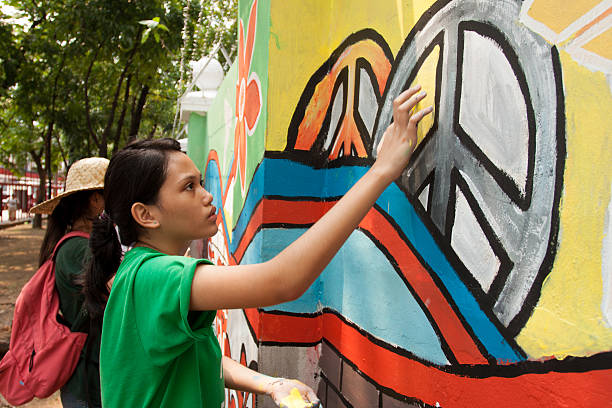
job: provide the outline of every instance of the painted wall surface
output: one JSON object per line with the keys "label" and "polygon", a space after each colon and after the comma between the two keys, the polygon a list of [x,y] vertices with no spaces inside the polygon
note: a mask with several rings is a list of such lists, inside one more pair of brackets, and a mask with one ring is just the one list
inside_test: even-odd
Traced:
{"label": "painted wall surface", "polygon": [[[322,275],[298,301],[257,310],[219,311],[217,323],[220,341],[229,355],[268,374],[298,377],[317,389],[325,407],[484,406],[606,406],[612,397],[612,197],[612,46],[612,1],[579,0],[561,6],[553,0],[417,0],[413,1],[325,0],[300,1],[246,0],[240,3],[239,55],[205,121],[191,115],[189,152],[199,163],[222,214],[219,231],[204,250],[218,264],[265,262],[297,238],[336,202],[373,163],[378,142],[392,118],[392,99],[415,82],[430,92],[423,105],[434,104],[434,114],[421,124],[418,146],[404,175],[387,189]],[[270,406],[271,401],[228,392],[228,406]]]}

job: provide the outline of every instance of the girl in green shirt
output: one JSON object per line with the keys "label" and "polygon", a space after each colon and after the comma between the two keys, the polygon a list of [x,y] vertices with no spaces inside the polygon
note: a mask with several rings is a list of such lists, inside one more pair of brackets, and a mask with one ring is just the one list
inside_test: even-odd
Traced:
{"label": "girl in green shirt", "polygon": [[[180,149],[178,142],[170,139],[141,141],[131,144],[112,157],[106,174],[104,193],[105,213],[94,225],[90,240],[93,258],[86,276],[85,291],[89,312],[94,317],[104,315],[100,356],[102,403],[105,408],[126,407],[225,407],[224,387],[255,393],[269,394],[280,407],[319,407],[319,400],[311,389],[298,381],[269,377],[251,370],[222,355],[211,326],[217,309],[264,307],[297,299],[320,274],[388,185],[401,175],[416,145],[418,121],[432,111],[431,107],[412,114],[413,109],[426,94],[417,86],[400,94],[394,102],[394,121],[386,130],[374,164],[334,207],[298,239],[269,261],[251,265],[217,266],[205,261],[182,257],[192,240],[212,237],[217,231],[217,210],[212,204],[212,196],[203,188],[201,175],[194,163]],[[133,247],[121,261],[121,243]],[[116,273],[110,294],[106,281]]]}

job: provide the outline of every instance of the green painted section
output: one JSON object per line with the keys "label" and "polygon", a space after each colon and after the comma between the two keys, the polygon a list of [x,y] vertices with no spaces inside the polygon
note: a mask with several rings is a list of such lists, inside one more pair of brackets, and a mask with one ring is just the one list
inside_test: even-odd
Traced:
{"label": "green painted section", "polygon": [[188,125],[189,133],[187,149],[187,154],[201,171],[206,164],[207,152],[206,146],[207,136],[207,117],[192,113],[190,116]]}
{"label": "green painted section", "polygon": [[[249,22],[252,1],[244,1],[240,3],[239,16],[244,26],[244,48],[238,51],[235,61],[222,82],[212,106],[204,117],[191,113],[188,134],[188,153],[202,172],[212,149],[217,152],[222,178],[222,188],[226,189],[233,162],[239,158],[234,156],[237,151],[235,144],[238,116],[237,87],[243,79],[246,84],[257,84],[261,96],[260,111],[256,126],[251,134],[246,131],[246,176],[245,189],[243,194],[240,177],[237,171],[233,188],[224,207],[232,229],[242,208],[255,170],[264,157],[267,119],[268,62],[268,49],[270,30],[270,0],[256,0],[257,13],[255,21]],[[240,52],[246,52],[246,46],[249,24],[256,24],[253,52],[250,62],[247,58],[248,71],[244,78],[239,78],[240,73],[239,66]]]}
{"label": "green painted section", "polygon": [[[265,143],[267,116],[268,72],[268,52],[270,28],[270,0],[257,0],[256,28],[253,53],[247,80],[252,77],[254,72],[257,76],[261,87],[262,97],[261,111],[256,128],[252,135],[247,136],[247,152],[246,191],[250,185],[255,170],[263,158],[265,150]],[[249,26],[249,17],[253,1],[240,1],[239,16],[244,26],[245,44]],[[243,206],[244,201],[239,180],[234,186],[233,214],[238,215]],[[232,227],[234,227],[237,217],[234,215]]]}
{"label": "green painted section", "polygon": [[[226,180],[232,161],[234,150],[234,131],[236,119],[235,111],[236,103],[236,85],[238,69],[237,61],[235,62],[227,73],[218,91],[214,101],[206,115],[207,119],[206,128],[206,138],[198,144],[198,148],[202,149],[205,159],[200,171],[204,171],[204,166],[211,150],[216,151],[220,161],[221,172],[224,178],[223,181],[225,187]],[[190,127],[189,132],[189,139],[192,139],[192,130]]]}

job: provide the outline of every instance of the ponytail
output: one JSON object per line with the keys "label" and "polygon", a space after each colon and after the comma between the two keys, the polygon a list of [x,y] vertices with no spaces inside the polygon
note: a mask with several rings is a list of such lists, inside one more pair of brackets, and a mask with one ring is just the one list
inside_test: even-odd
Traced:
{"label": "ponytail", "polygon": [[85,297],[85,305],[93,323],[97,321],[101,323],[109,293],[108,282],[115,274],[121,261],[122,251],[121,247],[114,224],[107,214],[104,213],[94,221],[89,241],[91,253],[91,259],[86,269],[83,289]]}
{"label": "ponytail", "polygon": [[[179,142],[173,139],[153,139],[134,142],[114,154],[105,173],[104,190],[105,213],[94,221],[89,243],[92,257],[85,271],[83,288],[85,299],[84,303],[88,311],[93,329],[100,329],[105,308],[109,293],[108,283],[118,270],[122,254],[121,244],[129,246],[138,240],[142,230],[133,218],[131,211],[133,203],[138,202],[149,204],[155,203],[160,189],[165,179],[169,153],[181,152]],[[120,232],[118,237],[115,224]]]}

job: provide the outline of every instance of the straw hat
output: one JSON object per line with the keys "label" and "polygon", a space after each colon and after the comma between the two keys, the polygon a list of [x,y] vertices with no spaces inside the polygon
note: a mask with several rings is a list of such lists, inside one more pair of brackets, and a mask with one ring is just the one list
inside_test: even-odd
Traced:
{"label": "straw hat", "polygon": [[104,181],[105,173],[109,163],[109,160],[105,158],[93,157],[83,159],[76,162],[72,165],[68,171],[64,192],[53,198],[43,202],[31,208],[29,213],[51,214],[62,198],[79,191],[102,189],[104,188]]}

